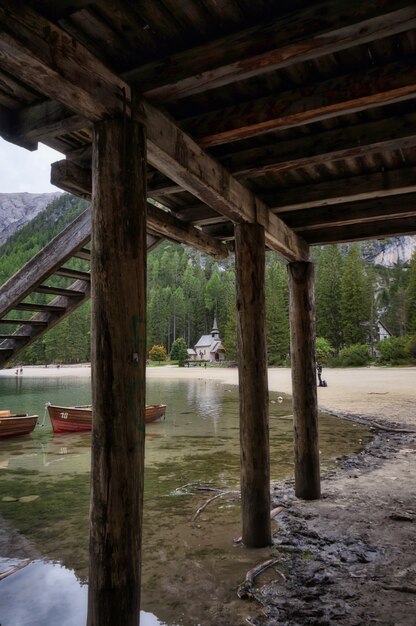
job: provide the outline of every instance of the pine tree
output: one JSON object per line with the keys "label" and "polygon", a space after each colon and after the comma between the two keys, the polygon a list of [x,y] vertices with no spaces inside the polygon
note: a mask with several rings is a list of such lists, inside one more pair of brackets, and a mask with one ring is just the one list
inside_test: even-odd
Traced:
{"label": "pine tree", "polygon": [[316,306],[317,336],[326,339],[337,352],[343,344],[342,323],[341,319],[340,302],[341,283],[343,272],[344,260],[339,246],[333,245],[328,245],[321,250],[315,252],[315,282]]}
{"label": "pine tree", "polygon": [[371,316],[371,300],[368,291],[368,283],[364,264],[360,256],[358,245],[352,245],[346,258],[345,266],[345,270],[342,277],[340,289],[340,311],[344,341],[346,345],[359,344],[366,343],[368,336],[368,326]]}
{"label": "pine tree", "polygon": [[416,251],[413,255],[410,265],[408,273],[408,286],[406,291],[407,301],[406,311],[407,315],[407,330],[408,334],[416,334]]}

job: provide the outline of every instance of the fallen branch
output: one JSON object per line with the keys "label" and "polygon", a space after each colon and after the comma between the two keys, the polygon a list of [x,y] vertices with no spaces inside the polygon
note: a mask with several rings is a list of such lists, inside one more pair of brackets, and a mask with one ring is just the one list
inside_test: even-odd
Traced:
{"label": "fallen branch", "polygon": [[[245,579],[239,586],[237,590],[237,594],[240,599],[250,599],[253,597],[252,592],[252,588],[254,581],[256,577],[267,569],[273,566],[278,563],[278,559],[270,559],[247,572]],[[283,574],[279,572],[282,577],[285,578]]]}
{"label": "fallen branch", "polygon": [[0,574],[0,581],[15,573],[15,572],[20,570],[29,565],[32,561],[31,559],[26,559],[28,560],[23,561],[19,564],[10,568],[4,572]]}
{"label": "fallen branch", "polygon": [[277,516],[277,515],[283,511],[284,511],[284,507],[280,506],[271,510],[270,515],[270,519],[272,519]]}
{"label": "fallen branch", "polygon": [[202,505],[198,508],[191,521],[195,521],[197,517],[201,514],[210,503],[217,499],[222,497],[226,495],[235,494],[241,495],[239,491],[227,491],[217,494],[209,499]]}

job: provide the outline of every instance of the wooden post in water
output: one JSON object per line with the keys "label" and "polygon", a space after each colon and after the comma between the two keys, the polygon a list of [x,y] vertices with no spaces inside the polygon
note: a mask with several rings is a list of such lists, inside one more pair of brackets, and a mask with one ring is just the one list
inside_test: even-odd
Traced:
{"label": "wooden post in water", "polygon": [[103,121],[95,124],[93,146],[92,272],[92,390],[93,412],[89,568],[88,626],[137,626],[139,622],[145,426],[146,298],[146,156],[144,127],[128,118]]}
{"label": "wooden post in water", "polygon": [[240,459],[242,522],[242,540],[247,547],[263,547],[271,544],[269,438],[267,361],[265,331],[265,237],[264,228],[258,224],[244,224],[235,225],[238,347],[240,409]]}
{"label": "wooden post in water", "polygon": [[288,264],[290,304],[291,356],[293,400],[295,468],[295,493],[297,497],[308,500],[320,498],[319,442],[318,437],[318,418],[315,352],[315,308],[314,285],[314,271],[313,264],[309,262],[293,262]]}

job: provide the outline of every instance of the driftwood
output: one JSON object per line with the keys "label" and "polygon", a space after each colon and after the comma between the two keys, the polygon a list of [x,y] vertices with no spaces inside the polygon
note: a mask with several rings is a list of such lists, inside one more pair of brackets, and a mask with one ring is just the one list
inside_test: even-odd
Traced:
{"label": "driftwood", "polygon": [[21,569],[22,569],[29,565],[33,561],[30,559],[28,559],[10,568],[4,572],[0,574],[0,581],[4,579],[13,574]]}
{"label": "driftwood", "polygon": [[[237,594],[240,599],[250,599],[253,597],[252,590],[253,584],[256,577],[267,569],[277,564],[279,559],[274,558],[264,562],[252,569],[247,572],[245,579],[239,586],[237,590]],[[285,581],[286,579],[283,573],[279,571],[279,573]]]}
{"label": "driftwood", "polygon": [[414,586],[402,585],[383,585],[383,589],[387,590],[403,592],[404,593],[416,594],[416,587]]}
{"label": "driftwood", "polygon": [[199,515],[203,512],[208,505],[215,500],[224,496],[232,494],[236,495],[240,495],[240,491],[226,491],[217,494],[209,499],[202,505],[198,508],[191,521],[195,521]]}

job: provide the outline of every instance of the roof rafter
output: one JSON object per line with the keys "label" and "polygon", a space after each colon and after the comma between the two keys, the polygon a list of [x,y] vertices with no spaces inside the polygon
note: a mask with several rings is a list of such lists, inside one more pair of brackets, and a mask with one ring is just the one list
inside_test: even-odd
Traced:
{"label": "roof rafter", "polygon": [[[327,3],[308,8],[299,14],[285,16],[266,25],[257,26],[175,55],[130,71],[124,76],[130,84],[137,84],[147,97],[155,102],[179,99],[211,89],[262,74],[300,62],[309,60],[408,30],[416,25],[416,8],[411,2],[394,2],[383,0],[373,4],[348,0],[334,0],[329,11]],[[338,15],[337,27],[333,26],[331,15]]]}
{"label": "roof rafter", "polygon": [[207,113],[202,117],[189,118],[181,121],[181,126],[195,137],[201,146],[209,147],[253,137],[277,130],[291,128],[398,102],[416,98],[416,72],[414,60],[409,59],[408,63],[393,63],[354,74],[349,74],[273,95]]}

